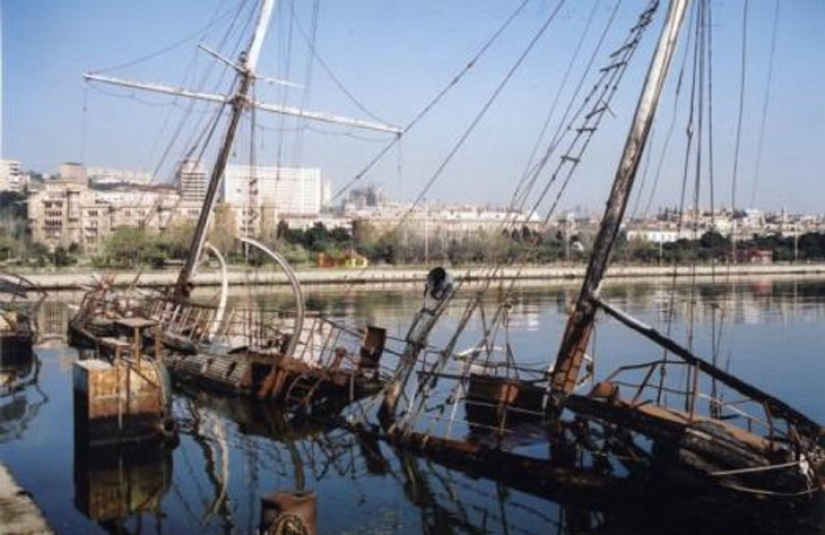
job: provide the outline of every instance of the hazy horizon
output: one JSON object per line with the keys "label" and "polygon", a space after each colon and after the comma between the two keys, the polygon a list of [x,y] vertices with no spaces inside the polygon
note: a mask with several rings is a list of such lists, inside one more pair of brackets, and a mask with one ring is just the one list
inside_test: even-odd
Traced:
{"label": "hazy horizon", "polygon": [[[166,182],[175,163],[191,145],[197,130],[177,129],[185,114],[203,127],[216,106],[190,106],[181,99],[81,81],[81,74],[91,71],[118,77],[216,92],[228,91],[225,65],[197,47],[200,42],[234,60],[249,31],[250,1],[231,0],[112,2],[104,0],[3,2],[2,7],[3,73],[3,157],[22,161],[25,168],[51,173],[64,161],[80,161],[87,165],[149,172]],[[608,64],[608,54],[620,45],[647,1],[528,2],[462,79],[357,184],[378,184],[395,199],[414,199],[430,181],[436,182],[427,199],[455,202],[508,205],[538,143],[543,151],[551,134],[540,134],[549,116],[552,134],[604,31],[604,45],[594,57],[592,71]],[[262,77],[286,79],[303,87],[288,87],[257,83],[256,99],[406,127],[448,85],[513,13],[519,4],[487,1],[401,3],[360,1],[317,3],[318,10],[280,1],[258,69]],[[712,114],[714,148],[703,142],[703,161],[714,160],[714,205],[821,214],[817,183],[825,164],[825,107],[815,101],[825,86],[825,58],[818,54],[817,39],[825,21],[825,4],[812,0],[782,1],[775,19],[776,2],[749,2],[742,122],[735,199],[731,186],[739,109],[744,3],[710,1],[713,87],[703,104]],[[257,112],[255,131],[242,124],[232,163],[319,167],[336,192],[352,181],[391,140],[392,136]],[[700,198],[707,203],[711,194],[707,173],[683,168],[684,124],[676,123],[667,153],[663,147],[676,109],[675,85],[682,79],[678,116],[682,122],[690,80],[694,27],[691,18],[686,24],[633,201],[638,211],[680,204],[682,181],[701,181]],[[606,116],[559,207],[601,211],[647,65],[667,6],[661,5]],[[547,21],[549,25],[520,64],[518,59]],[[227,31],[237,6],[244,14],[233,31]],[[656,169],[662,169],[655,192],[651,192]],[[454,147],[470,129],[465,143],[450,157]],[[312,57],[307,39],[318,54]]]}

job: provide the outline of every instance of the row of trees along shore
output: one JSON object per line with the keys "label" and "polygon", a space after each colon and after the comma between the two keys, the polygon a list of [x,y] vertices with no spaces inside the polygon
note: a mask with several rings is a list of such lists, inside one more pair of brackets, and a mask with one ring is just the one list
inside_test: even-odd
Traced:
{"label": "row of trees along shore", "polygon": [[[296,266],[315,266],[320,253],[332,259],[356,255],[366,258],[373,265],[414,265],[419,264],[470,265],[514,262],[534,264],[586,261],[593,236],[589,234],[564,235],[555,231],[540,235],[525,227],[517,231],[469,235],[460,239],[435,236],[405,235],[403,231],[380,233],[367,221],[356,221],[351,232],[340,228],[328,229],[319,223],[306,230],[292,229],[283,221],[267,236],[257,237],[261,242],[277,250]],[[77,243],[50,247],[31,241],[24,226],[9,224],[14,218],[0,210],[0,262],[17,265],[46,266],[90,265],[99,268],[135,268],[141,266],[162,267],[184,260],[190,242],[194,224],[187,221],[171,225],[165,232],[129,227],[115,228],[95,254],[84,255]],[[686,239],[660,244],[619,238],[613,259],[620,264],[648,265],[714,261],[726,263],[736,254],[741,263],[749,251],[769,251],[774,262],[809,262],[825,260],[825,234],[809,233],[788,237],[773,235],[755,237],[732,244],[729,238],[715,232],[708,232],[693,240]],[[209,241],[223,252],[230,263],[261,262],[262,258],[246,257],[228,223],[228,207],[218,208]]]}

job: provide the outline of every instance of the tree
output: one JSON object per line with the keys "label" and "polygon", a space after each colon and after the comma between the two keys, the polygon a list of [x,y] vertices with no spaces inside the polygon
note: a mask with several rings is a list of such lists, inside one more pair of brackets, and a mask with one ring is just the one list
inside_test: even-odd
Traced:
{"label": "tree", "polygon": [[189,250],[194,232],[195,222],[189,219],[174,219],[161,237],[161,245],[165,250],[169,258],[182,259],[186,258]]}
{"label": "tree", "polygon": [[208,237],[209,243],[223,253],[229,253],[234,248],[237,237],[237,228],[234,210],[231,205],[224,203],[219,203],[215,208],[212,219],[211,228]]}
{"label": "tree", "polygon": [[[53,258],[53,263],[55,267],[65,267],[77,263],[77,255],[78,248],[76,244],[72,244],[67,248],[59,245],[55,248]],[[74,255],[72,252],[74,249]]]}
{"label": "tree", "polygon": [[157,232],[131,227],[118,227],[108,236],[104,243],[104,253],[105,263],[112,266],[133,268],[143,264],[161,265],[168,257],[167,252],[161,245],[161,241]]}

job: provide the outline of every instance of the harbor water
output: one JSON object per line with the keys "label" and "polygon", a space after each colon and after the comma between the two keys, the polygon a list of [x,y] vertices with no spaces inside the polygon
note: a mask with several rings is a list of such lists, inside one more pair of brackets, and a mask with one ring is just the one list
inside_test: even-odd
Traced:
{"label": "harbor water", "polygon": [[[31,362],[3,364],[3,382],[16,387],[3,390],[0,399],[0,461],[31,496],[57,534],[131,533],[136,534],[229,533],[248,534],[260,532],[262,498],[275,492],[297,492],[315,496],[318,534],[391,534],[700,533],[825,533],[822,502],[771,516],[712,519],[698,513],[702,503],[638,504],[590,503],[551,488],[534,495],[486,478],[484,472],[461,472],[399,450],[379,440],[332,425],[289,418],[274,407],[193,391],[175,390],[172,403],[179,441],[172,447],[89,453],[74,440],[72,364],[84,356],[65,344],[65,331],[71,304],[78,302],[79,294],[53,292],[40,314],[41,341]],[[679,340],[688,340],[697,354],[717,360],[733,372],[821,422],[825,422],[823,327],[825,323],[825,278],[762,278],[679,284],[673,300],[666,278],[636,283],[613,282],[602,290],[606,300]],[[545,366],[552,361],[576,285],[532,283],[518,289],[509,316],[509,342],[520,365]],[[387,328],[390,336],[402,338],[423,298],[419,287],[376,287],[351,291],[339,287],[313,288],[307,292],[307,308],[358,326],[379,325]],[[662,351],[609,319],[599,320],[592,350],[597,377],[619,365],[658,359]],[[432,336],[431,343],[445,342],[462,308],[457,304]],[[288,303],[288,296],[257,287],[258,298]]]}

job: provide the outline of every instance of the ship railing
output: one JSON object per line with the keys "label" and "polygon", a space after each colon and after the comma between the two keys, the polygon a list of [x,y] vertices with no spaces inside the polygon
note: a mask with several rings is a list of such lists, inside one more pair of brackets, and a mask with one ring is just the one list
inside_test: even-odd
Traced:
{"label": "ship railing", "polygon": [[519,423],[544,421],[545,417],[546,372],[542,366],[516,365],[511,359],[492,360],[489,354],[481,357],[458,353],[444,369],[432,365],[442,359],[442,352],[437,348],[427,347],[421,354],[416,365],[415,380],[406,393],[406,409],[401,420],[401,426],[408,430],[415,430],[429,435],[450,438],[468,433],[497,435],[499,439],[522,431],[517,430]]}
{"label": "ship railing", "polygon": [[255,311],[252,315],[241,309],[236,309],[229,313],[226,325],[219,337],[224,342],[232,341],[231,345],[235,347],[245,347],[261,354],[282,355],[293,336],[298,336],[291,357],[303,362],[313,368],[323,368],[333,371],[359,371],[381,377],[388,377],[394,368],[400,351],[387,346],[388,338],[384,330],[374,327],[356,328],[317,314],[306,314],[300,331],[296,334],[293,317],[278,310]]}
{"label": "ship railing", "polygon": [[[736,390],[723,388],[710,377],[703,376],[691,363],[660,359],[655,361],[619,367],[603,381],[631,393],[622,395],[622,399],[627,399],[631,405],[636,406],[652,403],[658,406],[684,415],[690,420],[714,420],[741,428],[749,433],[759,435],[771,441],[786,442],[792,441],[788,421],[771,415],[764,404],[747,396],[725,399],[723,395],[729,395]],[[643,378],[634,380],[629,376],[640,373]]]}
{"label": "ship railing", "polygon": [[170,299],[158,299],[150,306],[150,317],[158,322],[160,330],[164,333],[187,339],[194,343],[203,343],[207,341],[216,316],[217,310],[214,306],[186,302]]}

